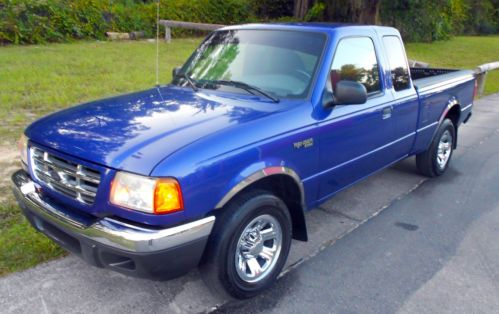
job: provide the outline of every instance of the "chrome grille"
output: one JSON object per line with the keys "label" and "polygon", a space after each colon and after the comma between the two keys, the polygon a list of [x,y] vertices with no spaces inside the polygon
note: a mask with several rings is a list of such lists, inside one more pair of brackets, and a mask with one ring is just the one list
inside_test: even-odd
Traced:
{"label": "chrome grille", "polygon": [[53,155],[38,148],[33,147],[30,149],[31,157],[31,163],[33,172],[37,179],[45,183],[54,190],[85,204],[93,204],[95,200],[96,195],[100,181],[100,173],[97,171],[84,166]]}

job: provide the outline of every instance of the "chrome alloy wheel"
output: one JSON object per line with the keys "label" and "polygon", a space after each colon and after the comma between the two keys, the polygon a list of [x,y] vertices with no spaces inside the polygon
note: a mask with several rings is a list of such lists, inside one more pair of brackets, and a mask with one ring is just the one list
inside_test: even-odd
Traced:
{"label": "chrome alloy wheel", "polygon": [[437,158],[437,162],[440,169],[444,169],[448,162],[451,155],[453,142],[453,138],[451,133],[449,130],[445,130],[441,137],[438,145]]}
{"label": "chrome alloy wheel", "polygon": [[282,229],[280,223],[271,215],[264,214],[257,217],[248,224],[243,231],[238,241],[237,248],[235,254],[235,264],[238,276],[244,281],[250,283],[255,283],[260,281],[266,277],[271,273],[279,258],[282,246]]}

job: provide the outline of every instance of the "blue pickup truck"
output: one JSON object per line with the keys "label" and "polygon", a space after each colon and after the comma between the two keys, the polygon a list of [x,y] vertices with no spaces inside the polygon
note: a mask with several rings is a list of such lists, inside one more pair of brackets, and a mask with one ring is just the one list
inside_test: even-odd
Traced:
{"label": "blue pickup truck", "polygon": [[476,81],[472,71],[409,67],[399,32],[389,27],[325,24],[252,24],[222,28],[209,34],[182,67],[174,69],[172,83],[143,91],[78,105],[41,118],[26,129],[19,143],[22,166],[12,177],[14,193],[26,217],[37,230],[91,264],[131,275],[161,280],[176,277],[197,266],[209,286],[231,297],[246,298],[256,295],[274,282],[285,264],[292,239],[307,241],[307,229],[304,212],[317,206],[345,188],[409,156],[415,155],[418,169],[428,177],[440,176],[446,171],[457,142],[459,127],[469,119],[476,90]]}

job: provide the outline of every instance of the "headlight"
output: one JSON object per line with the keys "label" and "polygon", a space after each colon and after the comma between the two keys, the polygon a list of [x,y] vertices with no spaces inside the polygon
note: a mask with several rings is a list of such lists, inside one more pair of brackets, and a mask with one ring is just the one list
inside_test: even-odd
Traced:
{"label": "headlight", "polygon": [[152,178],[124,172],[117,172],[112,184],[111,190],[110,201],[113,204],[135,210],[157,214],[164,214],[179,211],[183,209],[183,201],[180,187],[177,181],[171,178]]}
{"label": "headlight", "polygon": [[28,141],[27,137],[23,134],[22,134],[18,142],[18,149],[20,154],[20,158],[23,164],[26,165],[28,164],[27,158],[28,152]]}

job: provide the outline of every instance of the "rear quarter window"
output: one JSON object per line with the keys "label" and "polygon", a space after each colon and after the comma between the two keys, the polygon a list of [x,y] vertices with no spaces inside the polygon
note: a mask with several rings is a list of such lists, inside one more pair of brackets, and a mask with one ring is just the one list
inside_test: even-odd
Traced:
{"label": "rear quarter window", "polygon": [[383,41],[387,55],[391,73],[391,77],[392,81],[395,91],[399,91],[404,90],[410,88],[410,76],[405,54],[402,44],[401,40],[396,36],[384,36]]}

